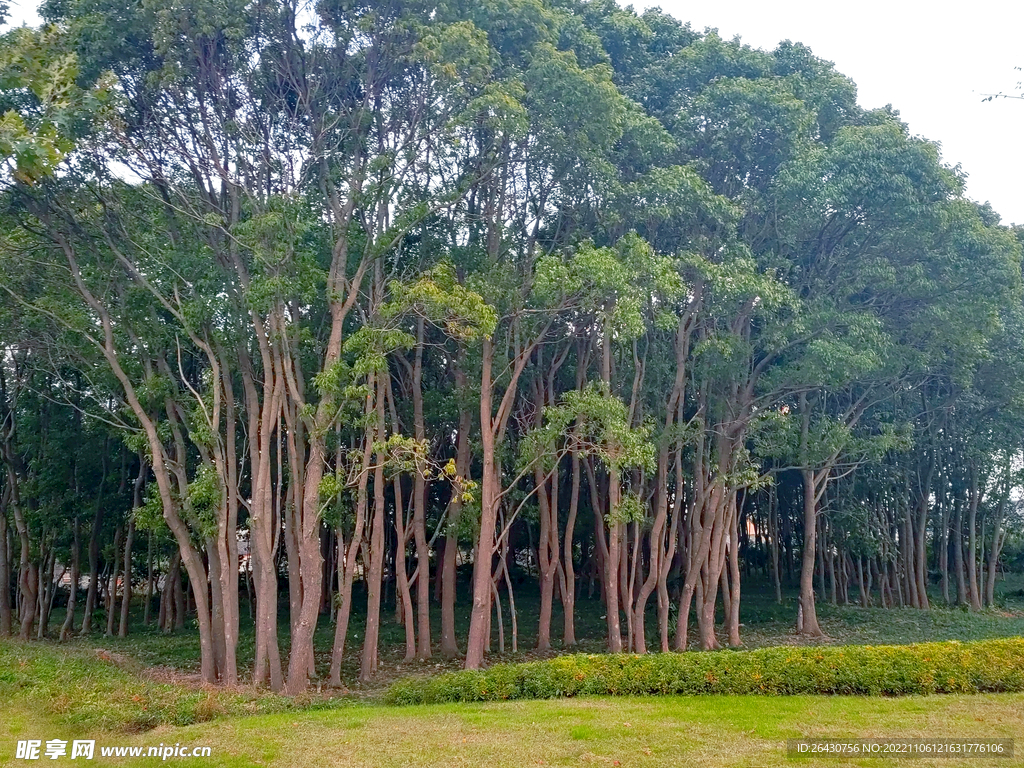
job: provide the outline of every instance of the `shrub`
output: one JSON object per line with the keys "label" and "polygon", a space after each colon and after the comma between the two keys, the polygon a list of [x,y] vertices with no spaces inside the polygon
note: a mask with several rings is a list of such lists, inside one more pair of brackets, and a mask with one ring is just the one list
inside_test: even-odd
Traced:
{"label": "shrub", "polygon": [[538,662],[496,665],[485,670],[456,672],[428,678],[407,678],[394,683],[384,696],[387,703],[402,704],[530,699],[594,695],[728,694],[759,695],[829,694],[894,696],[916,694],[1001,692],[1024,691],[1024,638],[965,643],[945,642],[892,646],[780,647],[753,650],[631,655],[568,655]]}

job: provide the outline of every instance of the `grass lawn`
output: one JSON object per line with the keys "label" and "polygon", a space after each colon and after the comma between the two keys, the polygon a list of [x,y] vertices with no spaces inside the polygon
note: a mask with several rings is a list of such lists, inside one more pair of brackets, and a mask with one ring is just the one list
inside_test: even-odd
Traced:
{"label": "grass lawn", "polygon": [[888,698],[795,696],[791,697],[731,696],[608,698],[394,707],[368,701],[307,699],[292,702],[247,688],[213,692],[155,680],[122,659],[110,660],[88,650],[36,643],[0,642],[0,765],[27,765],[15,758],[16,742],[27,739],[97,739],[95,765],[160,764],[157,758],[113,758],[100,756],[101,747],[183,745],[211,747],[211,757],[170,759],[165,762],[223,766],[484,766],[492,768],[544,765],[579,766],[770,766],[787,764],[815,766],[922,764],[916,761],[819,759],[789,760],[784,752],[787,737],[874,738],[1015,738],[1019,751],[1016,759],[944,759],[942,766],[1024,765],[1024,694]]}
{"label": "grass lawn", "polygon": [[[797,697],[685,697],[573,700],[472,705],[451,705],[388,709],[368,705],[346,712],[323,712],[294,717],[283,715],[248,718],[219,726],[204,725],[174,731],[173,738],[212,745],[221,765],[268,764],[278,766],[484,766],[498,768],[540,765],[573,766],[773,766],[793,763],[785,757],[785,739],[805,736],[1012,737],[1024,746],[1024,695],[892,699]],[[846,761],[831,759],[798,761],[805,765],[880,764],[879,760]],[[1015,761],[944,760],[942,765],[1024,764],[1020,758]],[[165,742],[173,734],[158,734]]]}
{"label": "grass lawn", "polygon": [[[184,727],[162,726],[143,734],[93,733],[99,746],[181,744],[210,746],[213,756],[167,761],[222,766],[456,766],[498,768],[543,765],[566,766],[819,766],[921,764],[913,760],[786,759],[785,739],[799,737],[984,737],[1017,739],[1016,759],[944,759],[942,766],[1020,765],[1024,738],[1024,694],[916,697],[895,699],[836,697],[726,697],[607,698],[394,708],[362,703],[342,710],[237,717]],[[27,764],[13,759],[16,738],[84,738],[84,733],[21,713],[4,712],[0,743],[0,765]],[[102,758],[98,754],[92,765],[159,764],[156,758]]]}

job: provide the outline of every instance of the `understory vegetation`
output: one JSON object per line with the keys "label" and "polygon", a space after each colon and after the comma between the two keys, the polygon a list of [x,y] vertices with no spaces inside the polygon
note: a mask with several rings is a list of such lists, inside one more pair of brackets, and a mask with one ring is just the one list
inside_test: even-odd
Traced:
{"label": "understory vegetation", "polygon": [[722,651],[700,654],[619,655],[566,655],[547,661],[510,665],[495,665],[483,671],[463,671],[421,680],[410,679],[398,682],[388,690],[385,701],[395,704],[432,703],[568,697],[580,695],[689,695],[712,694],[757,695],[827,694],[884,696],[947,693],[1024,692],[1024,638],[967,643],[932,643],[898,646],[846,646],[835,648],[769,648],[750,651]]}

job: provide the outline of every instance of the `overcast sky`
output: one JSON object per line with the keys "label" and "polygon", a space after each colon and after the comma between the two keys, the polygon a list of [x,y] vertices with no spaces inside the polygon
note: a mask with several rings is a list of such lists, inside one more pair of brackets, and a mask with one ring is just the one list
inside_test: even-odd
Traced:
{"label": "overcast sky", "polygon": [[[682,0],[634,4],[638,10],[655,5],[698,30],[713,26],[726,39],[739,35],[748,45],[771,50],[783,39],[805,43],[820,57],[831,61],[857,84],[860,105],[870,108],[893,104],[913,132],[941,144],[945,163],[960,164],[968,176],[968,195],[977,201],[989,201],[1006,223],[1024,223],[1024,100],[1004,99],[982,102],[984,93],[1023,94],[1015,88],[1024,75],[1013,68],[1024,65],[1024,3],[1019,0],[980,0],[956,5],[955,12],[946,11],[941,4],[908,0],[861,0],[857,3],[825,4],[818,0],[721,0],[697,3]],[[11,0],[10,22],[38,24],[34,0]]]}
{"label": "overcast sky", "polygon": [[940,143],[946,164],[959,164],[968,175],[967,194],[980,202],[989,201],[1005,223],[1024,223],[1024,100],[1004,99],[982,103],[983,94],[1000,92],[1024,95],[1015,89],[1024,74],[1013,67],[1024,66],[1024,3],[1019,0],[979,0],[955,5],[907,0],[861,0],[856,3],[824,3],[819,0],[719,0],[699,3],[678,0],[634,4],[638,11],[655,5],[698,30],[714,26],[725,39],[738,35],[750,46],[771,50],[784,38],[808,45],[818,57],[831,61],[858,85],[859,104],[870,109],[892,103],[913,133]]}

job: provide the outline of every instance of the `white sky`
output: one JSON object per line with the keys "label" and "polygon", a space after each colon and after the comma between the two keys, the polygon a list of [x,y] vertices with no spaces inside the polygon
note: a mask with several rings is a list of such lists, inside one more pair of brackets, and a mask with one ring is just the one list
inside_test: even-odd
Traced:
{"label": "white sky", "polygon": [[[861,0],[857,3],[824,3],[819,0],[718,0],[698,3],[679,0],[634,3],[638,10],[655,5],[698,30],[714,26],[724,38],[739,35],[746,44],[771,50],[784,38],[808,45],[819,57],[835,62],[837,69],[857,83],[860,105],[870,108],[893,104],[913,132],[941,144],[945,163],[960,164],[968,176],[968,195],[979,202],[989,201],[1006,223],[1024,223],[1024,100],[1004,99],[982,102],[983,94],[1002,92],[1012,94],[1024,75],[1013,67],[1024,66],[1024,3],[1019,0],[978,0],[960,5],[912,0]],[[11,0],[10,23],[39,23],[34,0]]]}
{"label": "white sky", "polygon": [[835,62],[837,70],[850,78],[858,85],[858,102],[868,109],[892,104],[913,133],[941,144],[944,161],[951,166],[959,163],[968,175],[967,194],[976,201],[989,201],[1005,223],[1024,223],[1024,100],[998,99],[982,104],[983,93],[1024,94],[1014,89],[1024,74],[1013,67],[1024,67],[1024,3],[1019,0],[978,0],[961,4],[907,0],[861,0],[856,3],[826,3],[819,0],[714,0],[710,2],[664,1],[634,3],[638,11],[655,5],[699,31],[712,26],[727,40],[737,35],[750,46],[771,50],[784,38],[806,44],[818,57]]}

